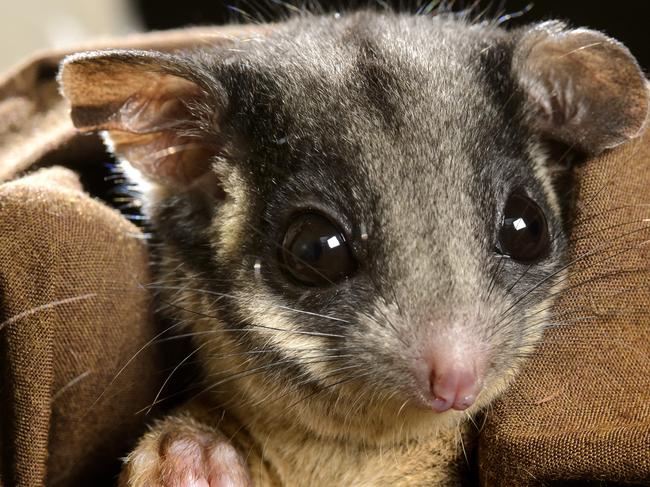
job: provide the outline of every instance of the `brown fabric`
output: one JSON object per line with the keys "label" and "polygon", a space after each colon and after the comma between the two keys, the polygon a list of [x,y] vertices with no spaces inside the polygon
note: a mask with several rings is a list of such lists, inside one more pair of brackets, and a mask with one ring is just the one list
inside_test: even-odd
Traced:
{"label": "brown fabric", "polygon": [[0,287],[2,299],[0,334],[2,401],[2,478],[9,485],[31,486],[42,485],[46,478],[49,485],[97,485],[96,481],[115,474],[116,461],[141,429],[143,416],[135,414],[150,402],[158,387],[157,372],[162,369],[157,347],[147,347],[122,373],[117,373],[154,334],[149,295],[139,284],[148,282],[147,252],[139,230],[117,213],[82,192],[76,176],[68,170],[54,167],[16,181],[0,185]]}
{"label": "brown fabric", "polygon": [[480,443],[480,462],[482,486],[510,486],[545,485],[549,482],[568,479],[650,484],[650,130],[644,137],[587,163],[580,171],[575,232],[571,240],[573,265],[569,267],[569,290],[563,293],[554,311],[555,319],[566,325],[548,331],[542,348],[506,396],[489,413]]}
{"label": "brown fabric", "polygon": [[[141,431],[146,418],[136,413],[152,400],[160,385],[161,353],[157,344],[148,347],[121,373],[117,373],[156,333],[147,294],[138,284],[148,281],[147,254],[137,229],[112,210],[82,192],[75,174],[59,168],[0,185],[0,484],[8,486],[111,484],[116,461]],[[573,241],[573,257],[590,255],[570,267],[570,290],[564,293],[555,312],[557,319],[572,324],[551,330],[541,351],[510,391],[491,411],[480,436],[479,475],[483,486],[530,485],[562,479],[650,482],[650,335],[649,255],[648,230],[641,230],[650,214],[650,202],[650,135],[585,165],[579,176],[577,226]],[[15,179],[21,172],[58,163],[78,167],[86,176],[97,170],[90,162],[102,159],[98,138],[76,136],[53,80],[61,51],[35,57],[0,80],[0,182]],[[107,41],[91,47],[153,47],[165,50],[208,40],[220,42],[233,35],[247,35],[256,28],[233,27],[150,34],[118,41]]]}

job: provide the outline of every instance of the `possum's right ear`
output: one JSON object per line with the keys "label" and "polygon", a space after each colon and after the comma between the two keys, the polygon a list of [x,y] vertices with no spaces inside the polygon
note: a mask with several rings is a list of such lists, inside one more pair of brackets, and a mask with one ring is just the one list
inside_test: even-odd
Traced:
{"label": "possum's right ear", "polygon": [[81,53],[67,57],[62,63],[58,78],[63,96],[70,102],[72,122],[83,132],[106,130],[115,155],[128,161],[150,179],[169,186],[184,187],[209,170],[211,158],[215,152],[197,133],[196,107],[200,105],[204,92],[196,81],[183,74],[178,60],[173,55],[147,51],[110,50]]}
{"label": "possum's right ear", "polygon": [[533,109],[533,115],[529,121],[535,129],[550,140],[555,140],[588,154],[597,154],[640,135],[646,123],[650,107],[650,94],[646,78],[632,54],[623,44],[599,32],[588,29],[568,29],[562,22],[548,21],[518,32],[518,38],[512,61],[513,72]]}

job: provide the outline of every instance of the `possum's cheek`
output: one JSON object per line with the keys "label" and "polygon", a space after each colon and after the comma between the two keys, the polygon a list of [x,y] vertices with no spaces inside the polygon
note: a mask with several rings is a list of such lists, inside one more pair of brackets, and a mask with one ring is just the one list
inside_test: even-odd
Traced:
{"label": "possum's cheek", "polygon": [[407,399],[417,398],[417,385],[411,370],[416,349],[413,345],[413,333],[396,318],[397,309],[382,300],[378,300],[371,311],[357,313],[349,330],[346,342],[346,352],[354,356],[352,372],[355,372],[368,389],[385,397],[393,397],[400,405]]}
{"label": "possum's cheek", "polygon": [[[284,363],[297,364],[306,375],[299,380],[322,377],[327,373],[328,367],[338,356],[330,341],[330,334],[304,330],[303,324],[304,318],[291,307],[269,292],[261,281],[248,281],[245,286],[233,292],[234,302],[238,305],[233,308],[236,318],[244,324],[246,334],[255,344],[257,350],[271,350],[281,356]],[[268,365],[271,372],[272,365]]]}
{"label": "possum's cheek", "polygon": [[[532,330],[522,339],[522,332],[504,333],[503,337],[491,324],[497,323],[497,316],[484,305],[468,305],[443,319],[404,319],[390,306],[383,304],[368,314],[359,313],[357,317],[358,331],[350,332],[349,342],[364,369],[373,371],[372,375],[367,374],[365,379],[370,387],[394,396],[401,403],[407,402],[411,408],[438,414],[458,414],[453,411],[475,411],[488,403],[505,388],[520,367],[522,350],[532,349],[539,340],[541,333]],[[522,331],[526,325],[521,322]]]}

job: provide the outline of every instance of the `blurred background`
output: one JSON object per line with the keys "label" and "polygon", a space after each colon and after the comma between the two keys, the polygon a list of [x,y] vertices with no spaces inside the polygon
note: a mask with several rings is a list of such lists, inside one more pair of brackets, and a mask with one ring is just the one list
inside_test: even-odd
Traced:
{"label": "blurred background", "polygon": [[[343,10],[351,5],[392,5],[413,11],[440,3],[419,0],[171,0],[3,0],[0,27],[0,72],[21,61],[35,51],[55,47],[69,47],[92,38],[115,36],[144,30],[173,28],[188,25],[201,25],[277,18],[287,14],[295,6],[304,6],[311,10]],[[650,70],[650,0],[621,0],[617,2],[594,0],[538,0],[534,2],[522,0],[486,1],[450,1],[457,10],[477,3],[477,11],[485,9],[492,17],[511,13],[512,19],[507,22],[512,25],[552,18],[564,19],[575,25],[584,25],[601,30],[623,41],[637,57],[647,74]]]}

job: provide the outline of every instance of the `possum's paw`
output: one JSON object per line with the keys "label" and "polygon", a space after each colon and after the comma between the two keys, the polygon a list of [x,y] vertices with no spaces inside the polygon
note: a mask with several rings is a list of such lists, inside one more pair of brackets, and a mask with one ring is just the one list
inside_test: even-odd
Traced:
{"label": "possum's paw", "polygon": [[168,418],[159,424],[142,438],[137,447],[127,458],[120,480],[120,487],[250,487],[252,484],[244,458],[227,439],[217,431],[199,424],[188,418]]}

